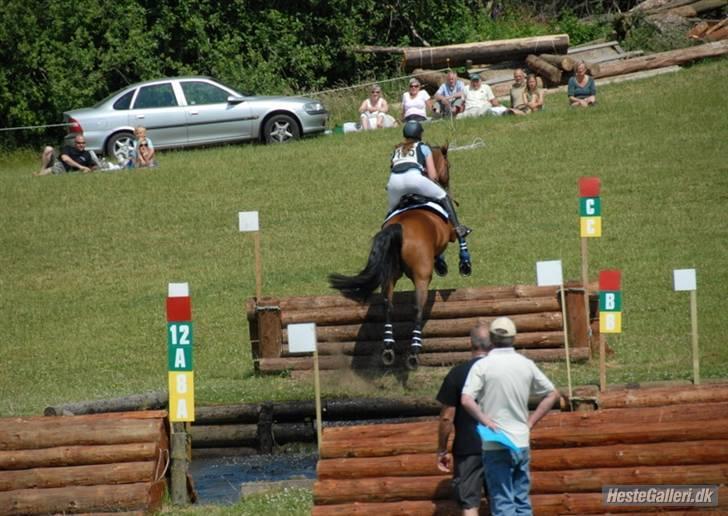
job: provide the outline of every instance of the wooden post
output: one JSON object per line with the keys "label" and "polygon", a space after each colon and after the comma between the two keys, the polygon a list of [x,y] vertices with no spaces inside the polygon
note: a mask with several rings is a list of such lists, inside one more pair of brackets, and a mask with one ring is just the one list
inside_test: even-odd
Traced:
{"label": "wooden post", "polygon": [[693,380],[696,385],[700,384],[700,371],[699,358],[698,335],[697,303],[696,296],[696,290],[690,290],[690,297],[691,318],[692,340],[692,348],[693,370]]}
{"label": "wooden post", "polygon": [[588,317],[585,317],[584,311],[588,309],[588,304],[582,301],[586,294],[585,289],[571,287],[567,287],[566,292],[566,312],[568,320],[569,337],[571,346],[575,348],[585,348],[589,347],[588,332]]}
{"label": "wooden post", "polygon": [[171,493],[172,503],[176,505],[184,505],[188,504],[187,489],[188,456],[187,445],[187,434],[184,423],[171,423],[171,485],[170,489]]}
{"label": "wooden post", "polygon": [[281,312],[279,306],[275,305],[260,305],[256,307],[257,314],[259,345],[259,358],[277,358],[281,356],[282,339]]}

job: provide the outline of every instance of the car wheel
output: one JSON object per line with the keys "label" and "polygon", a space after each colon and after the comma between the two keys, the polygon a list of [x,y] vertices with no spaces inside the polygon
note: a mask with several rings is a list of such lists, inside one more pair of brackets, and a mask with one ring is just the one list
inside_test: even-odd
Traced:
{"label": "car wheel", "polygon": [[120,132],[111,136],[107,142],[105,151],[107,157],[115,160],[120,163],[128,160],[131,156],[132,145],[134,140],[134,135],[129,132]]}
{"label": "car wheel", "polygon": [[264,130],[264,138],[266,143],[283,143],[300,138],[300,134],[298,126],[295,120],[291,116],[281,114],[273,116],[265,123]]}

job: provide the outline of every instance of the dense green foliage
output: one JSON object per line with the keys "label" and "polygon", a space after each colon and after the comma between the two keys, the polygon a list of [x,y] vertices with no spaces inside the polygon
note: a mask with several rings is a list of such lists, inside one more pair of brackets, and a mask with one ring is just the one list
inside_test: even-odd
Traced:
{"label": "dense green foliage", "polygon": [[[444,10],[437,0],[401,0],[394,3],[383,3],[372,0],[290,1],[233,0],[224,2],[213,0],[80,0],[71,4],[63,0],[40,0],[29,3],[22,0],[5,0],[0,29],[0,128],[61,123],[63,111],[93,105],[109,94],[135,81],[185,74],[211,75],[245,92],[264,94],[287,94],[321,89],[328,86],[396,74],[397,60],[354,53],[352,47],[363,44],[392,45],[437,45],[568,31],[574,45],[604,34],[604,26],[584,24],[567,10],[547,23],[514,2],[488,2],[452,0]],[[65,130],[64,129],[0,132],[0,148],[59,140]]]}
{"label": "dense green foliage", "polygon": [[[308,377],[254,377],[243,302],[255,293],[252,238],[237,231],[237,211],[260,210],[264,296],[331,294],[325,279],[330,272],[353,273],[363,265],[386,204],[387,158],[401,131],[385,130],[318,137],[282,146],[239,145],[159,153],[160,169],[32,177],[39,164],[34,152],[20,151],[0,155],[0,314],[0,416],[39,414],[48,404],[127,395],[165,387],[167,365],[164,306],[167,282],[190,282],[195,336],[195,390],[198,404],[312,398],[313,385]],[[587,110],[568,109],[564,92],[546,96],[546,111],[526,117],[482,118],[428,124],[425,139],[438,144],[448,140],[462,147],[481,137],[485,147],[451,152],[452,184],[462,221],[476,229],[469,239],[473,257],[474,275],[465,279],[456,275],[456,248],[449,248],[451,275],[433,280],[433,289],[535,282],[535,261],[562,258],[566,279],[580,276],[578,225],[577,178],[593,174],[602,178],[604,236],[588,244],[592,278],[604,267],[623,270],[624,333],[607,339],[615,353],[609,360],[608,378],[611,383],[691,377],[689,297],[669,289],[672,268],[697,267],[700,340],[704,377],[728,377],[728,322],[724,314],[728,247],[726,209],[728,186],[728,131],[722,97],[728,73],[725,59],[652,79],[599,87],[599,107]],[[444,371],[424,368],[403,381],[391,374],[369,379],[353,374],[323,374],[321,387],[325,396],[434,396]],[[598,368],[594,362],[573,367],[574,384],[598,383]],[[563,363],[545,368],[556,383],[566,385]],[[685,91],[692,91],[690,109],[685,109]]]}

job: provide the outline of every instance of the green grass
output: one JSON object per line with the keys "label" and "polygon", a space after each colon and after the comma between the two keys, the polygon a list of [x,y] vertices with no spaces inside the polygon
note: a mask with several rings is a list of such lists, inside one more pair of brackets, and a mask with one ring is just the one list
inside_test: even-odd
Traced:
{"label": "green grass", "polygon": [[[400,137],[397,129],[312,139],[281,147],[245,145],[162,153],[160,169],[36,178],[37,157],[29,151],[2,156],[0,163],[0,312],[0,416],[39,414],[48,404],[124,395],[166,387],[165,299],[167,282],[190,282],[195,330],[196,395],[198,404],[312,397],[312,381],[283,376],[259,378],[253,376],[243,302],[255,293],[252,238],[237,232],[237,211],[260,210],[265,295],[329,294],[325,276],[332,271],[355,272],[365,262],[370,240],[384,215],[388,152]],[[435,278],[432,287],[443,288],[496,284],[534,283],[537,260],[562,258],[567,278],[579,278],[577,178],[593,174],[602,178],[604,237],[589,243],[590,267],[593,277],[603,267],[623,270],[624,333],[608,340],[615,353],[609,362],[609,382],[691,377],[688,294],[671,292],[671,270],[696,266],[703,376],[728,376],[728,357],[725,288],[728,280],[728,118],[725,105],[726,59],[653,79],[599,88],[599,107],[587,110],[568,110],[563,93],[547,97],[547,111],[529,117],[489,118],[433,124],[426,128],[426,140],[437,144],[449,139],[462,146],[482,137],[486,147],[451,153],[454,194],[461,204],[461,220],[477,229],[469,239],[474,261],[474,276]],[[405,384],[391,375],[368,381],[354,375],[323,375],[324,395],[433,395],[445,370],[412,373]],[[574,383],[598,382],[594,363],[574,368]],[[558,383],[566,382],[563,365],[545,367]]]}

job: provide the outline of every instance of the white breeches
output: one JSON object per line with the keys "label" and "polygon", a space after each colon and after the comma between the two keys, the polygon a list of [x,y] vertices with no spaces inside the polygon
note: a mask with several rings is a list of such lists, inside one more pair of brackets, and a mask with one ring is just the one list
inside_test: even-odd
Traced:
{"label": "white breeches", "polygon": [[388,210],[392,210],[397,204],[403,195],[412,193],[421,195],[439,200],[447,196],[447,192],[439,185],[423,175],[418,169],[411,169],[405,173],[391,174],[389,180],[387,187],[389,204]]}

